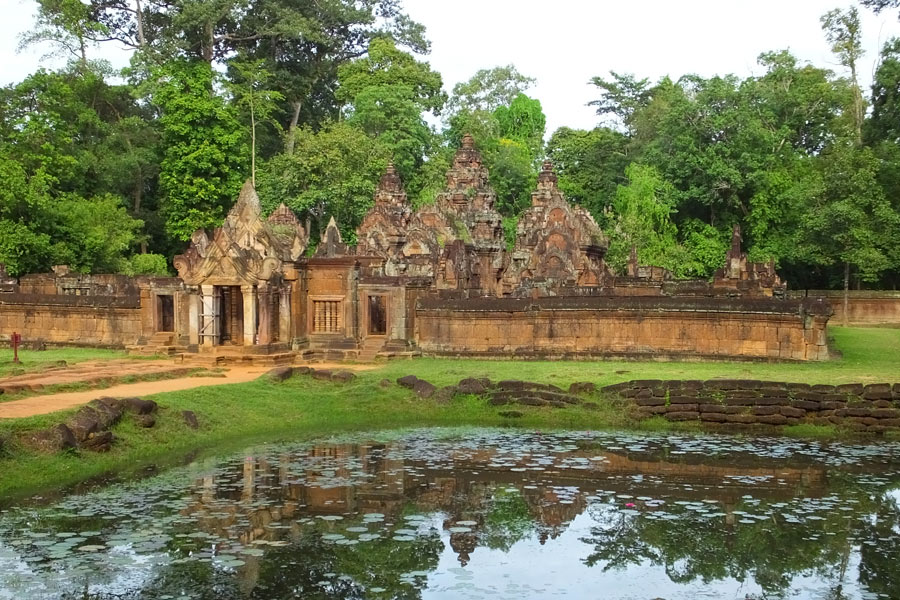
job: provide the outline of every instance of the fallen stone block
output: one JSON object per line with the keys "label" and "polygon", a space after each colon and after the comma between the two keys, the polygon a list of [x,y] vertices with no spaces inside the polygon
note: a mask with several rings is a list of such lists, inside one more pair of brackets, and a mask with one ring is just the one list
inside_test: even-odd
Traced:
{"label": "fallen stone block", "polygon": [[151,414],[137,414],[134,418],[136,425],[143,428],[151,428],[155,426],[156,422],[155,417]]}
{"label": "fallen stone block", "polygon": [[113,432],[107,431],[103,431],[91,434],[88,438],[79,444],[80,448],[94,452],[105,452],[109,451],[114,440]]}
{"label": "fallen stone block", "polygon": [[456,386],[446,386],[441,388],[434,394],[433,399],[435,403],[442,404],[449,404],[452,400],[456,393],[458,393],[458,390]]}
{"label": "fallen stone block", "polygon": [[481,380],[473,378],[465,378],[460,381],[457,387],[458,393],[466,395],[479,395],[484,394],[487,390],[487,388]]}
{"label": "fallen stone block", "polygon": [[91,406],[82,406],[76,413],[65,425],[71,430],[76,442],[80,443],[84,441],[93,434],[102,430],[100,414]]}
{"label": "fallen stone block", "polygon": [[288,366],[281,366],[269,370],[266,375],[270,381],[277,382],[282,382],[292,377],[294,371],[292,367]]}
{"label": "fallen stone block", "polygon": [[199,428],[199,423],[196,414],[192,411],[188,410],[184,410],[181,414],[184,421],[186,425],[190,428],[195,430]]}
{"label": "fallen stone block", "polygon": [[405,387],[409,389],[413,389],[416,383],[419,379],[414,375],[408,375],[399,378],[396,380],[398,385]]}
{"label": "fallen stone block", "polygon": [[348,383],[352,381],[356,378],[355,374],[349,371],[345,370],[341,370],[332,373],[330,380],[341,383]]}
{"label": "fallen stone block", "polygon": [[55,453],[76,447],[76,441],[72,432],[65,424],[60,424],[53,427],[30,434],[25,441],[27,445],[39,451],[49,453]]}
{"label": "fallen stone block", "polygon": [[332,371],[328,369],[316,369],[311,372],[311,375],[314,379],[330,381],[332,376]]}
{"label": "fallen stone block", "polygon": [[595,392],[597,388],[595,384],[591,382],[573,382],[569,387],[569,393],[574,394],[586,394]]}
{"label": "fallen stone block", "polygon": [[424,380],[417,379],[413,387],[413,390],[417,396],[424,399],[431,398],[437,390],[436,386]]}
{"label": "fallen stone block", "polygon": [[156,411],[158,407],[157,403],[152,400],[147,400],[137,397],[123,398],[127,406],[129,411],[139,415],[147,415]]}

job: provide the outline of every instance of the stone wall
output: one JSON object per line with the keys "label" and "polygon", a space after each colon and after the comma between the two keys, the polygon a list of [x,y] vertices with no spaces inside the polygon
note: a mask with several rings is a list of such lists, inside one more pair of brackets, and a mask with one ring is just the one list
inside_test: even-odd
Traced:
{"label": "stone wall", "polygon": [[8,342],[13,332],[19,332],[26,343],[44,342],[50,344],[86,346],[119,347],[136,344],[141,336],[142,328],[140,297],[74,296],[59,295],[55,296],[12,293],[0,295],[0,342]]}
{"label": "stone wall", "polygon": [[[871,325],[900,324],[900,291],[886,291],[850,290],[848,304],[849,325]],[[843,324],[844,315],[843,296],[843,290],[801,290],[789,293],[793,297],[827,298],[834,311],[832,323],[839,325]]]}
{"label": "stone wall", "polygon": [[659,415],[671,421],[695,421],[744,425],[769,425],[776,426],[809,423],[819,425],[839,425],[859,431],[878,432],[900,427],[900,383],[824,385],[747,380],[688,380],[684,381],[636,380],[604,387],[601,391],[633,400],[644,417]]}
{"label": "stone wall", "polygon": [[826,326],[830,309],[826,303],[810,301],[732,298],[617,297],[552,297],[533,300],[505,298],[452,299],[431,297],[419,299],[416,309],[416,344],[425,353],[460,355],[503,355],[512,357],[601,356],[613,355],[670,358],[717,358],[736,357],[773,360],[823,360],[828,358]]}

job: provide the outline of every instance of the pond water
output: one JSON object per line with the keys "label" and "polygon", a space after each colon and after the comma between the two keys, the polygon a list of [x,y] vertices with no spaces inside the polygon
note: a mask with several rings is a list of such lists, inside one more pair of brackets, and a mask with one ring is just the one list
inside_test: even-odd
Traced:
{"label": "pond water", "polygon": [[160,476],[65,498],[51,505],[10,507],[0,512],[0,599],[44,598],[115,599],[446,598],[743,598],[863,599],[900,598],[900,443],[831,443],[773,438],[734,438],[726,436],[468,429],[424,429],[359,435],[307,443],[267,445],[213,461],[169,471]]}

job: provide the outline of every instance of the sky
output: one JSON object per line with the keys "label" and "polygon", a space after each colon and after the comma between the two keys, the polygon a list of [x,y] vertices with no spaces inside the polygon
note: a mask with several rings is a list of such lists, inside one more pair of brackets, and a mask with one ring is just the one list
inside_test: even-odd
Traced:
{"label": "sky", "polygon": [[[849,7],[848,0],[645,0],[641,2],[589,0],[405,0],[404,5],[411,17],[425,25],[432,44],[432,53],[424,58],[442,75],[448,93],[456,82],[468,80],[478,69],[511,64],[538,82],[527,94],[540,100],[547,118],[547,134],[559,127],[592,128],[601,122],[588,102],[597,97],[597,89],[588,82],[595,75],[605,76],[611,70],[656,80],[665,75],[677,78],[689,72],[703,76],[734,74],[744,77],[762,73],[755,60],[761,52],[788,49],[801,60],[840,71],[820,28],[819,17],[830,9]],[[41,66],[60,67],[65,60],[43,58],[48,50],[37,48],[17,53],[18,37],[33,24],[35,0],[0,0],[4,18],[0,22],[0,86],[20,80]],[[900,36],[900,24],[896,8],[877,15],[860,6],[866,54],[862,60],[861,83],[868,87],[881,45],[892,36]],[[93,50],[92,58],[105,58],[115,66],[127,65],[128,52],[111,44]]]}

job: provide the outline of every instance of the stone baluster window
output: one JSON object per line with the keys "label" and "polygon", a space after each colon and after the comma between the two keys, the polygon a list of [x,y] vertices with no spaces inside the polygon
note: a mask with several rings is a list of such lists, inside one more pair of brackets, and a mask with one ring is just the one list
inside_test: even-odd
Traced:
{"label": "stone baluster window", "polygon": [[319,333],[338,333],[341,329],[341,300],[316,300],[314,303],[314,332]]}

